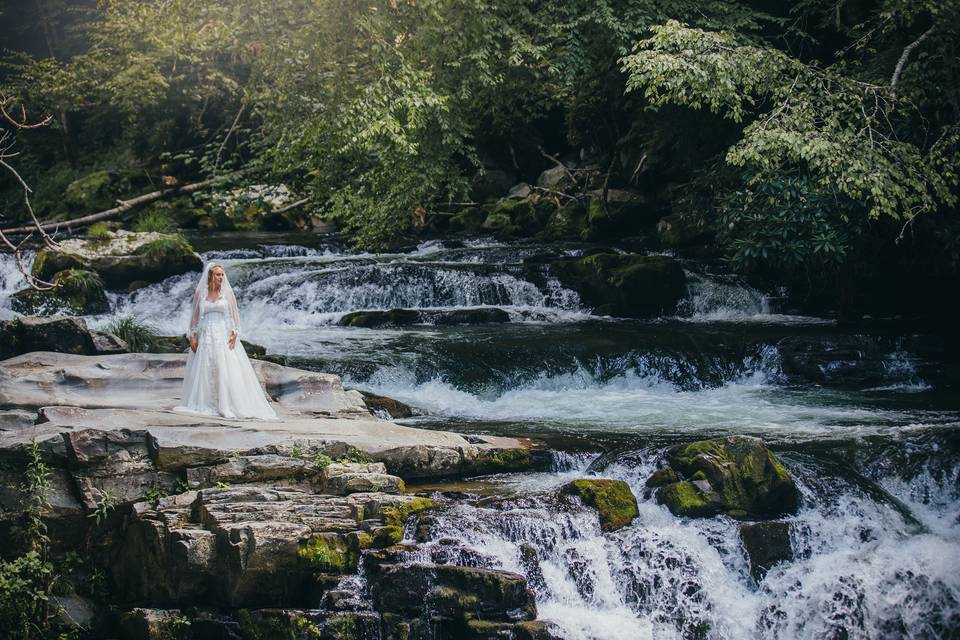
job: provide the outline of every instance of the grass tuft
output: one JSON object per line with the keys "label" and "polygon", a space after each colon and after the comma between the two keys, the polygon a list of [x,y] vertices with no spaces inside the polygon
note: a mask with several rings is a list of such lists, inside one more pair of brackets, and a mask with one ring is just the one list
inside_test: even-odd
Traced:
{"label": "grass tuft", "polygon": [[106,330],[120,338],[126,343],[130,352],[149,353],[155,349],[158,333],[155,327],[133,316],[120,316],[111,321],[107,326]]}
{"label": "grass tuft", "polygon": [[172,218],[164,212],[156,209],[151,209],[143,214],[138,220],[134,226],[134,231],[139,232],[151,232],[168,233],[176,231],[177,228]]}

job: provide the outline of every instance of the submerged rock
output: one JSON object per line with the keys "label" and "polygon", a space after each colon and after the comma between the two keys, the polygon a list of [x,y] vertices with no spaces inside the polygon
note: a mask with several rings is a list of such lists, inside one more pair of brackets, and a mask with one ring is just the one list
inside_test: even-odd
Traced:
{"label": "submerged rock", "polygon": [[142,233],[119,231],[111,234],[107,241],[73,239],[62,242],[57,249],[46,248],[37,253],[33,267],[33,276],[48,281],[55,273],[68,269],[79,269],[96,272],[108,289],[126,290],[137,281],[151,283],[160,282],[171,276],[193,271],[201,271],[202,259],[180,235],[150,232]]}
{"label": "submerged rock", "polygon": [[374,413],[378,415],[382,412],[392,419],[413,417],[415,413],[412,407],[395,399],[367,392],[360,391],[364,402],[369,409]]}
{"label": "submerged rock", "polygon": [[584,257],[556,261],[551,264],[551,271],[564,286],[575,289],[586,303],[595,307],[594,314],[642,318],[674,313],[677,303],[686,294],[686,280],[682,267],[675,259],[665,256],[626,255],[611,253],[598,253]]}
{"label": "submerged rock", "polygon": [[638,516],[638,508],[636,499],[627,483],[621,480],[599,479],[581,479],[570,482],[560,490],[565,494],[579,496],[584,504],[594,508],[599,512],[601,528],[605,531],[613,531],[629,525]]}
{"label": "submerged rock", "polygon": [[417,324],[453,325],[466,324],[504,323],[510,321],[510,316],[506,311],[493,307],[479,307],[448,310],[427,310],[405,309],[378,310],[360,311],[346,314],[337,322],[341,326],[372,328],[395,326],[407,326]]}
{"label": "submerged rock", "polygon": [[708,517],[722,513],[738,518],[771,518],[795,512],[799,506],[800,494],[793,480],[782,465],[759,438],[744,436],[730,436],[726,438],[699,441],[671,448],[667,454],[669,464],[682,480],[664,485],[657,492],[657,502],[665,505],[676,515],[691,517]]}
{"label": "submerged rock", "polygon": [[773,521],[775,522],[745,523],[740,525],[740,536],[751,566],[751,574],[757,582],[761,581],[771,567],[780,562],[793,560],[793,554],[790,535],[791,524],[787,522]]}

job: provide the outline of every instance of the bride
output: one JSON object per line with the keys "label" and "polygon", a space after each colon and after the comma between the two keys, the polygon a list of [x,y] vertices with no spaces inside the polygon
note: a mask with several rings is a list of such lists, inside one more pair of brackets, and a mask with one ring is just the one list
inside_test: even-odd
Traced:
{"label": "bride", "polygon": [[239,317],[236,299],[222,266],[211,262],[205,268],[193,295],[189,337],[190,349],[187,358],[180,404],[173,411],[222,416],[226,418],[247,418],[276,419],[276,414],[270,405],[239,339]]}

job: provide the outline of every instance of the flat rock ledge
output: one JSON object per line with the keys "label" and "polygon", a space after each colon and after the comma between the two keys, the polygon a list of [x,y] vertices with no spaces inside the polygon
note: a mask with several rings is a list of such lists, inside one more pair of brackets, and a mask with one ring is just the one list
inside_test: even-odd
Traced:
{"label": "flat rock ledge", "polygon": [[[189,468],[222,464],[239,455],[276,455],[311,460],[321,453],[335,460],[356,449],[365,460],[384,462],[388,472],[407,479],[464,475],[531,468],[544,461],[526,442],[513,438],[467,435],[402,426],[372,415],[359,392],[344,390],[338,376],[301,370],[263,361],[251,362],[279,417],[278,421],[230,420],[218,417],[178,414],[170,410],[178,404],[185,361],[184,354],[123,354],[90,356],[36,351],[0,362],[0,405],[22,416],[10,419],[0,432],[0,457],[4,450],[23,450],[35,439],[56,456],[66,458],[65,446],[60,441],[65,434],[87,430],[106,432],[143,432],[155,471],[182,475]],[[33,420],[22,418],[23,411],[33,412]]]}

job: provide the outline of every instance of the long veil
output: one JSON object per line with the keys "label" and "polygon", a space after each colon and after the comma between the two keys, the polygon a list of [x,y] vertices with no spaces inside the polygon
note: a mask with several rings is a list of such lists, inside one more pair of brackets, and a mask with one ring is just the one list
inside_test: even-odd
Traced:
{"label": "long veil", "polygon": [[[200,279],[195,289],[191,303],[191,315],[188,336],[194,336],[198,333],[201,316],[201,305],[208,292],[209,278],[210,271],[215,267],[224,267],[216,262],[209,262],[203,267]],[[232,327],[239,337],[240,329],[238,306],[234,292],[224,269],[224,277],[221,287],[221,295],[226,301],[229,307]]]}

